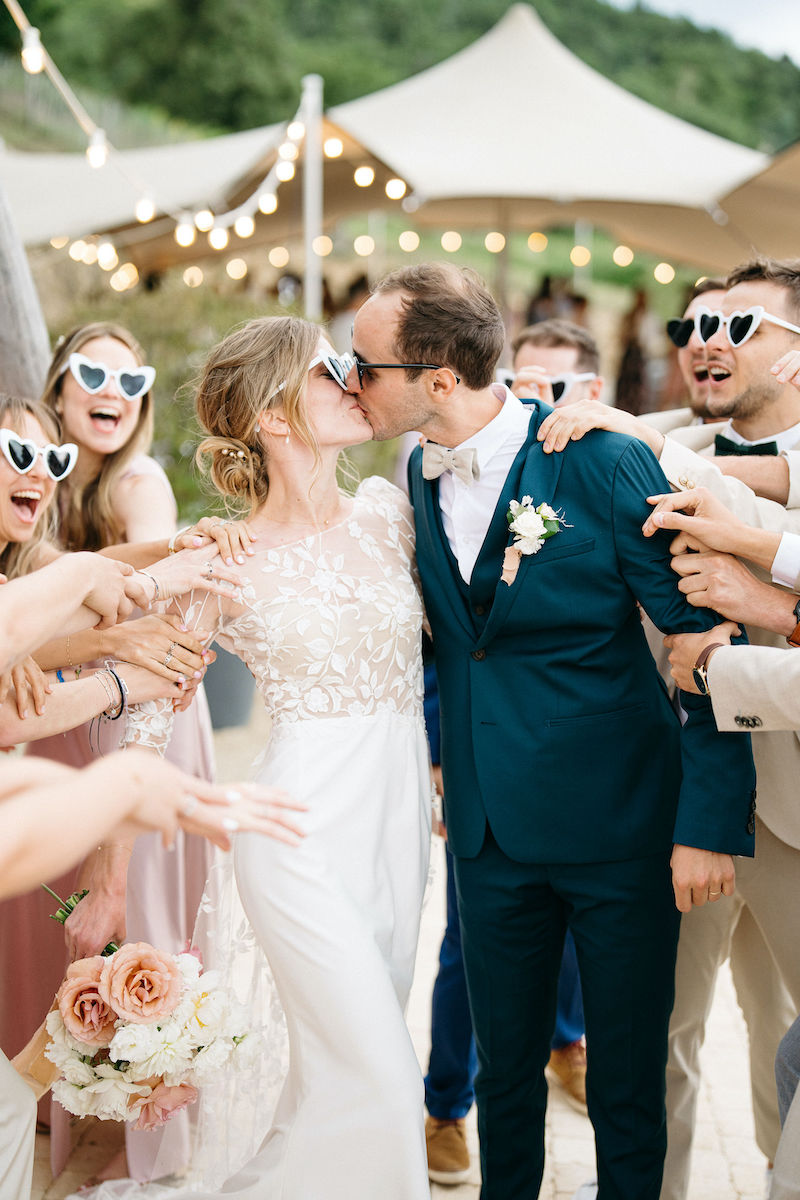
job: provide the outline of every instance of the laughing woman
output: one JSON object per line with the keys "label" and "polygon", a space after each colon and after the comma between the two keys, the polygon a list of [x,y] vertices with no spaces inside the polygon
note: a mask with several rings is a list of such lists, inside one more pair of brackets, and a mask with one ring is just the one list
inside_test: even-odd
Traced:
{"label": "laughing woman", "polygon": [[[148,453],[153,434],[155,373],[130,331],[110,323],[93,323],[75,328],[58,342],[48,373],[42,401],[61,431],[61,440],[79,448],[76,465],[59,489],[57,504],[59,545],[66,551],[100,551],[116,545],[115,557],[129,557],[138,568],[164,555],[175,529],[176,505],[166,474]],[[127,921],[116,932],[115,940],[148,940],[168,951],[180,951],[189,937],[210,861],[209,846],[203,839],[180,834],[170,854],[155,835],[140,837],[130,858]],[[110,657],[147,666],[170,683],[200,678],[207,663],[200,630],[190,636],[179,628],[180,623],[152,614],[105,631],[91,631],[52,643],[37,656],[42,665],[61,668],[64,678],[72,680],[86,664]],[[207,704],[201,687],[191,708],[178,714],[167,758],[183,771],[209,780],[213,775],[213,748]],[[30,746],[31,753],[79,768],[93,761],[89,725],[80,725],[67,734],[44,738]],[[129,853],[113,846],[102,848],[88,858],[80,873],[80,885],[104,894],[120,876],[118,857]],[[139,1132],[128,1134],[128,1165],[121,1159],[109,1171],[147,1179],[162,1136]],[[34,1019],[49,1006],[64,963],[39,961],[29,972],[38,981],[41,1003],[29,1011]],[[94,953],[93,931],[79,910],[67,925],[68,948],[72,958]],[[23,1045],[30,1037],[9,997],[3,997],[0,1013],[0,1036]],[[68,1130],[62,1113],[54,1123],[51,1156],[56,1175],[69,1154]],[[31,946],[38,945],[44,914],[39,898],[30,901],[24,929]],[[117,743],[117,725],[105,727],[100,749],[105,753]],[[22,935],[19,914],[26,901],[16,901],[16,943]],[[5,920],[0,914],[0,930],[5,938]],[[136,543],[130,554],[122,543]],[[73,881],[61,881],[70,890]]]}

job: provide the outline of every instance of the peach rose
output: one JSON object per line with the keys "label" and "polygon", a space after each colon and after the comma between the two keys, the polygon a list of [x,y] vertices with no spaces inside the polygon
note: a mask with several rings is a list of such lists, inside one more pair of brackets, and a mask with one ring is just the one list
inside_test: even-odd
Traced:
{"label": "peach rose", "polygon": [[56,998],[59,1011],[69,1034],[78,1041],[91,1047],[98,1048],[108,1046],[114,1035],[114,1026],[117,1015],[99,989],[99,983],[106,960],[100,955],[91,958],[78,960],[70,965]]}
{"label": "peach rose", "polygon": [[159,951],[147,943],[141,942],[125,945],[105,961],[99,983],[99,992],[105,1002],[120,1017],[132,1023],[152,1023],[172,1013],[180,999],[182,984],[180,971],[173,956]]}
{"label": "peach rose", "polygon": [[147,1099],[141,1102],[138,1118],[134,1125],[135,1129],[152,1131],[162,1125],[177,1113],[196,1101],[199,1091],[189,1083],[168,1087],[162,1081],[157,1084]]}

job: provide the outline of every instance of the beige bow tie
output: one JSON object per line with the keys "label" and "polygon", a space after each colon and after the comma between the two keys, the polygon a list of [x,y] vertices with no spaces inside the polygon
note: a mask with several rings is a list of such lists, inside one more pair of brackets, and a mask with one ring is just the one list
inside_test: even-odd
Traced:
{"label": "beige bow tie", "polygon": [[478,480],[480,476],[477,451],[473,446],[454,450],[429,441],[424,443],[422,450],[422,473],[424,478],[430,480],[437,478],[445,471],[449,470],[467,486]]}

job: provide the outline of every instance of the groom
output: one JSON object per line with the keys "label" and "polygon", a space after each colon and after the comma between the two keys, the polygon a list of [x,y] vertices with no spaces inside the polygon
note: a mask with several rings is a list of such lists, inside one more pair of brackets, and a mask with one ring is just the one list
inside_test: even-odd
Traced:
{"label": "groom", "polygon": [[[588,1049],[587,1100],[597,1142],[599,1200],[658,1200],[665,1147],[664,1078],[679,912],[733,892],[733,855],[753,855],[754,773],[748,738],[717,732],[709,702],[698,696],[682,697],[689,718],[681,729],[645,643],[637,600],[665,634],[709,629],[719,618],[685,603],[670,567],[669,538],[642,538],[648,496],[669,490],[654,457],[641,443],[620,435],[595,432],[558,455],[545,455],[535,434],[549,407],[538,403],[529,408],[491,380],[505,340],[500,312],[479,277],[449,265],[424,264],[394,272],[381,282],[354,319],[352,384],[379,440],[417,429],[429,440],[411,456],[408,479],[416,516],[418,564],[434,641],[440,692],[448,841],[455,860],[464,955],[480,1068],[476,1086],[484,1200],[536,1200],[544,1163],[545,1070],[555,1013],[557,977],[566,927],[575,935],[583,987]],[[528,497],[527,513],[544,502],[560,515],[556,532],[543,541],[530,514],[523,521],[532,535],[520,541],[507,524],[509,506]]]}

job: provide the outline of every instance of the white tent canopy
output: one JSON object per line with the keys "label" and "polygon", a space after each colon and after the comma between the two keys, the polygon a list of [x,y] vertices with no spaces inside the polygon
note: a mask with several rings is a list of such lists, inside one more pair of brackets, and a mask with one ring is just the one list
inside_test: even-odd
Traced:
{"label": "white tent canopy", "polygon": [[591,200],[703,206],[766,165],[766,156],[691,125],[648,104],[600,75],[562,45],[527,4],[515,4],[485,36],[445,61],[396,85],[332,109],[329,116],[385,161],[391,162],[427,201],[467,197],[547,198],[557,201]]}
{"label": "white tent canopy", "polygon": [[[152,188],[159,206],[169,210],[194,210],[217,202],[228,184],[250,169],[255,160],[275,144],[284,126],[272,125],[211,139],[119,152],[101,169],[91,168],[84,154],[28,153],[5,148],[0,158],[0,172],[19,234],[27,245],[40,244],[59,234],[74,237],[128,223],[140,193]],[[132,181],[142,181],[138,190]],[[121,171],[114,164],[118,158]]]}
{"label": "white tent canopy", "polygon": [[[398,174],[415,190],[408,221],[419,224],[533,230],[583,219],[604,227],[632,245],[719,270],[743,258],[758,239],[758,222],[742,233],[715,220],[717,200],[766,166],[766,156],[690,125],[631,95],[587,66],[554,38],[527,4],[515,4],[489,33],[442,63],[396,85],[330,110],[324,134],[337,133],[346,144],[343,158],[326,162],[324,223],[328,228],[343,215],[389,205],[381,184]],[[7,150],[0,158],[2,181],[24,243],[39,244],[58,234],[74,237],[111,231],[118,248],[147,270],[212,252],[199,243],[185,251],[174,244],[172,216],[140,226],[131,217],[136,198],[151,185],[161,211],[233,208],[265,175],[274,160],[284,127],[276,125],[211,139],[116,154],[123,172],[142,182],[138,190],[111,163],[94,171],[82,155],[29,154]],[[278,213],[257,218],[255,241],[272,243],[302,231],[302,156],[293,182],[281,185]],[[376,168],[376,185],[367,189],[353,187],[353,165],[363,161]]]}

